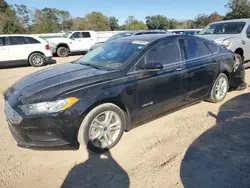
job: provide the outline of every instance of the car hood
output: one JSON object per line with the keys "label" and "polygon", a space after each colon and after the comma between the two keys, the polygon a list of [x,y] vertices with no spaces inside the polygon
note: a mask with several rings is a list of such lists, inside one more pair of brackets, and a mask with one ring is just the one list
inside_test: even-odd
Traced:
{"label": "car hood", "polygon": [[226,34],[218,35],[220,34],[216,34],[212,35],[197,35],[197,36],[210,40],[217,42],[222,42],[222,41],[238,37],[239,36],[241,35],[237,34],[232,34],[228,35]]}
{"label": "car hood", "polygon": [[13,85],[8,91],[13,91],[16,96],[19,100],[25,104],[46,101],[50,100],[55,97],[76,89],[83,88],[91,84],[105,81],[109,80],[113,78],[113,71],[100,70],[86,66],[76,63],[68,63],[56,66],[52,68],[45,69],[31,74],[23,78]]}

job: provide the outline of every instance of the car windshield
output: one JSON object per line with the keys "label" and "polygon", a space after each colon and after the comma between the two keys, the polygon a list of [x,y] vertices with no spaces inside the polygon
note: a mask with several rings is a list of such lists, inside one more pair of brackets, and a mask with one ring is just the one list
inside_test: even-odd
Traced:
{"label": "car windshield", "polygon": [[219,23],[211,24],[207,26],[202,30],[204,31],[199,32],[199,35],[205,35],[222,34],[237,34],[241,33],[246,23],[244,22],[225,22],[223,23]]}
{"label": "car windshield", "polygon": [[138,41],[118,40],[120,41],[115,41],[107,43],[104,44],[90,52],[77,61],[81,64],[99,69],[103,69],[112,70],[118,69],[123,65],[131,58],[133,57],[141,51],[148,43],[147,41]]}
{"label": "car windshield", "polygon": [[121,32],[123,33],[119,33],[114,35],[105,42],[109,42],[116,39],[124,37],[130,36],[134,33],[130,32]]}
{"label": "car windshield", "polygon": [[72,35],[72,32],[68,32],[63,35],[62,36],[63,38],[67,38],[71,33]]}

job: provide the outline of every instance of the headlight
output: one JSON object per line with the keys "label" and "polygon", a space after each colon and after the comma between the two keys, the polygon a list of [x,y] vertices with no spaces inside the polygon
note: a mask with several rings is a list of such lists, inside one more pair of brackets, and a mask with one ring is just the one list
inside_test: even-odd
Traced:
{"label": "headlight", "polygon": [[59,100],[54,101],[50,102],[44,102],[33,104],[24,105],[20,106],[20,107],[25,114],[29,115],[42,114],[49,113],[53,113],[68,109],[69,108],[75,104],[80,99],[78,99],[74,97],[70,97],[70,98]]}
{"label": "headlight", "polygon": [[232,44],[233,43],[227,40],[223,41],[222,43],[225,47],[229,49],[231,46]]}

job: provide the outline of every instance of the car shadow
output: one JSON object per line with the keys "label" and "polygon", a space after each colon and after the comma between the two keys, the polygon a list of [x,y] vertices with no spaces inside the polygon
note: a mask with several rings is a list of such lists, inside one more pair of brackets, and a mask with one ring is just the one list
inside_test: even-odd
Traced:
{"label": "car shadow", "polygon": [[233,188],[250,187],[250,113],[250,92],[236,97],[230,100],[221,106],[219,113],[216,115],[208,111],[208,115],[216,118],[216,125],[212,128],[204,133],[191,144],[186,153],[182,161],[180,173],[182,182],[185,188]]}
{"label": "car shadow", "polygon": [[89,152],[89,158],[84,162],[72,168],[69,172],[61,187],[64,188],[99,188],[97,187],[106,188],[128,188],[130,184],[130,180],[128,175],[125,170],[123,170],[121,166],[115,161],[110,152],[107,152],[103,154],[95,154]]}

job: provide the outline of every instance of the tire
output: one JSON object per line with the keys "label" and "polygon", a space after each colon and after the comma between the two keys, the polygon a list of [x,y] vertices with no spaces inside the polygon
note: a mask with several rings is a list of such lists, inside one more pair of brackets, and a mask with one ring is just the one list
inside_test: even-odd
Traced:
{"label": "tire", "polygon": [[[98,106],[91,110],[86,116],[82,122],[78,132],[78,141],[82,146],[86,147],[89,151],[97,153],[103,153],[114,147],[120,140],[122,136],[125,129],[126,123],[126,113],[121,109],[117,106],[111,103],[106,103]],[[110,122],[109,125],[118,125],[116,126],[109,126],[104,122],[109,115],[112,119],[108,118],[106,122]],[[106,138],[110,137],[114,133],[110,142],[112,143],[107,142]],[[111,128],[116,129],[111,131]],[[94,134],[96,130],[97,134]],[[97,133],[100,132],[100,134]]]}
{"label": "tire", "polygon": [[30,65],[34,67],[39,67],[44,66],[44,65],[46,61],[45,60],[45,56],[43,54],[39,53],[34,53],[30,55],[29,60],[28,60]]}
{"label": "tire", "polygon": [[[214,84],[210,93],[210,97],[209,97],[208,101],[215,103],[218,103],[224,100],[228,91],[229,87],[229,83],[227,75],[223,73],[220,73],[215,82],[214,83]],[[222,85],[221,83],[221,86],[219,82],[220,82],[224,84]],[[220,94],[218,93],[219,91],[220,93]]]}
{"label": "tire", "polygon": [[69,54],[69,49],[66,47],[62,46],[58,48],[57,49],[56,53],[58,57],[67,57]]}

